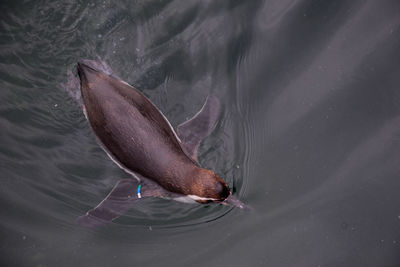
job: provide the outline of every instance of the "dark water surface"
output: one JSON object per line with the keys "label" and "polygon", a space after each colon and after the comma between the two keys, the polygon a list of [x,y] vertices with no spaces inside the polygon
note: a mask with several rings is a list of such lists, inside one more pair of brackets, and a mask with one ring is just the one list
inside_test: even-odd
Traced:
{"label": "dark water surface", "polygon": [[[222,1],[108,1],[1,1],[0,29],[0,266],[400,266],[400,1]],[[76,224],[75,219],[100,202],[118,180],[128,176],[107,157],[97,143],[81,111],[60,85],[67,80],[67,73],[79,59],[100,57],[110,65],[116,74],[142,91],[160,108],[175,126],[196,113],[208,94],[218,95],[223,105],[223,115],[215,131],[200,148],[200,164],[221,174],[235,191],[235,195],[252,208],[249,213],[219,205],[191,205],[160,199],[147,199],[137,204],[127,215],[100,229],[85,229]]]}

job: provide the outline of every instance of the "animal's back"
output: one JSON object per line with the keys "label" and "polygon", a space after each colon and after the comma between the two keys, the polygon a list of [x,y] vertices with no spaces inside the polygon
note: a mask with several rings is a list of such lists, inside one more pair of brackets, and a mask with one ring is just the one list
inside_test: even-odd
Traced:
{"label": "animal's back", "polygon": [[133,171],[152,179],[167,188],[173,189],[177,176],[185,175],[189,165],[194,165],[193,161],[184,153],[168,122],[153,104],[138,91],[125,83],[95,70],[91,69],[89,74],[85,73],[86,77],[82,81],[82,95],[89,121],[95,133],[111,155],[125,167]]}

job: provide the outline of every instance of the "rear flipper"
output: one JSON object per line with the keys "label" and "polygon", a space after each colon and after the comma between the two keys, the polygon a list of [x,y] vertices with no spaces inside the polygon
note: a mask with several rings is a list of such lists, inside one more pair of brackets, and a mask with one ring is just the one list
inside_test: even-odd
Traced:
{"label": "rear flipper", "polygon": [[[64,89],[70,96],[72,98],[81,106],[83,106],[81,91],[80,80],[77,76],[73,71],[69,70],[67,72],[67,81],[61,85]],[[89,59],[82,60],[82,62],[89,66],[97,69],[109,75],[114,75],[110,67],[99,57],[97,57],[97,60],[87,60]]]}
{"label": "rear flipper", "polygon": [[80,88],[80,82],[79,80],[74,73],[70,70],[67,73],[67,82],[60,85],[63,87],[63,88],[69,95],[72,98],[80,105],[78,106],[82,106],[82,98]]}

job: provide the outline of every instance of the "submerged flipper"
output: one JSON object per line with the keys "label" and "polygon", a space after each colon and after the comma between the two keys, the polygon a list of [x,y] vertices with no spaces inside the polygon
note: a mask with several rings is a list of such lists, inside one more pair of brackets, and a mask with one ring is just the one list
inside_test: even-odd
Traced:
{"label": "submerged flipper", "polygon": [[70,70],[66,73],[68,77],[66,82],[62,84],[61,85],[71,98],[75,100],[79,105],[79,106],[83,106],[82,104],[82,100],[80,88],[80,82],[79,80],[74,73]]}
{"label": "submerged flipper", "polygon": [[149,180],[145,179],[139,182],[137,179],[123,179],[117,182],[117,183],[107,197],[97,206],[93,209],[89,211],[84,215],[78,218],[78,223],[83,226],[88,227],[95,227],[103,225],[113,220],[126,213],[138,199],[148,197],[173,197],[176,195],[165,190],[157,184]]}
{"label": "submerged flipper", "polygon": [[78,218],[78,223],[83,226],[88,227],[94,227],[103,225],[117,218],[129,210],[135,201],[139,199],[137,191],[138,190],[139,182],[135,179],[124,179],[119,181],[114,187],[107,197],[96,207],[85,214],[85,215]]}
{"label": "submerged flipper", "polygon": [[[64,89],[70,96],[73,99],[81,106],[83,107],[82,94],[80,88],[80,81],[76,73],[73,73],[73,71],[69,70],[67,72],[67,80],[66,82],[61,84],[61,85]],[[109,75],[115,76],[113,73],[111,68],[99,57],[97,57],[97,60],[82,60],[82,62],[105,73]]]}
{"label": "submerged flipper", "polygon": [[177,133],[182,142],[182,145],[186,153],[187,153],[196,161],[198,161],[198,148],[200,144],[206,137],[210,135],[215,128],[217,124],[221,111],[221,106],[220,102],[216,96],[209,95],[207,98],[205,103],[200,111],[191,119],[181,124],[177,128]]}

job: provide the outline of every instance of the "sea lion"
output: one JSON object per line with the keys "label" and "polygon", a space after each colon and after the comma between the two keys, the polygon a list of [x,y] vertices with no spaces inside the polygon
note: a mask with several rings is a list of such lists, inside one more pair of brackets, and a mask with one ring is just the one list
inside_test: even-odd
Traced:
{"label": "sea lion", "polygon": [[[124,179],[119,181],[107,197],[95,208],[79,218],[78,222],[85,226],[98,226],[110,221],[125,213],[136,200],[145,197],[157,197],[170,198],[180,201],[206,203],[212,202],[227,203],[243,208],[243,204],[233,197],[229,187],[225,181],[213,171],[199,167],[197,156],[197,152],[200,142],[214,130],[220,113],[220,102],[215,96],[209,96],[201,110],[191,119],[178,126],[176,133],[169,122],[161,112],[151,101],[135,88],[111,74],[110,68],[106,68],[104,63],[87,60],[76,65],[80,81],[81,97],[75,92],[70,94],[80,103],[92,129],[102,147],[113,161],[136,179]],[[107,69],[106,73],[100,69]]]}

